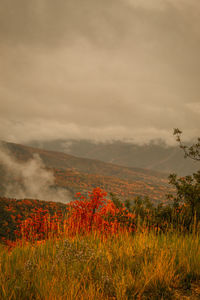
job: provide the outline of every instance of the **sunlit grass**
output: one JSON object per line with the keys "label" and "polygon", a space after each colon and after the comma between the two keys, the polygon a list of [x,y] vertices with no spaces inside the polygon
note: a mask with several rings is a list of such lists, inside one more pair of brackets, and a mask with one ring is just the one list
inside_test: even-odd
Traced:
{"label": "sunlit grass", "polygon": [[[71,204],[68,217],[64,220],[56,215],[52,217],[46,212],[40,210],[22,223],[20,229],[21,239],[7,243],[8,249],[0,245],[0,299],[6,300],[11,299],[124,299],[180,299],[180,292],[191,292],[192,284],[200,282],[200,251],[199,224],[194,220],[191,228],[187,231],[180,227],[174,228],[171,224],[162,231],[159,226],[148,227],[145,221],[141,222],[138,217],[136,225],[135,215],[129,212],[124,206],[118,208],[111,202],[104,199],[105,193],[97,188],[89,195],[89,200],[80,195],[81,199]],[[175,298],[178,290],[179,298]]]}
{"label": "sunlit grass", "polygon": [[198,234],[162,233],[158,235],[153,231],[149,233],[124,233],[117,236],[101,237],[92,233],[86,236],[78,235],[69,239],[49,240],[42,244],[38,245],[29,244],[16,247],[10,252],[0,245],[0,299],[106,299],[174,299],[174,291],[178,289],[190,289],[191,283],[200,281],[200,240]]}

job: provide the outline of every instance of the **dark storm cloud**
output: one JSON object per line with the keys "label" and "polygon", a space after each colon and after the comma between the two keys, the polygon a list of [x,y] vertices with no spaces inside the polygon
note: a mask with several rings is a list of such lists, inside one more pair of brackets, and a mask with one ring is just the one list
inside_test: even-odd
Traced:
{"label": "dark storm cloud", "polygon": [[2,0],[0,11],[0,54],[1,58],[0,81],[1,112],[0,121],[2,139],[22,142],[33,139],[72,138],[90,138],[99,140],[129,138],[141,142],[161,137],[169,141],[173,127],[181,127],[188,137],[197,135],[200,128],[200,84],[200,62],[199,58],[200,44],[200,5],[198,0],[173,0],[103,0],[99,1],[89,0],[45,0],[15,1]]}

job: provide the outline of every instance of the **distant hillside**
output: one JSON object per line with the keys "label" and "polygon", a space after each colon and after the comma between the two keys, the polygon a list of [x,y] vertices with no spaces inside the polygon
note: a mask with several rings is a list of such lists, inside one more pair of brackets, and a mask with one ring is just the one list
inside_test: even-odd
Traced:
{"label": "distant hillside", "polygon": [[179,149],[178,145],[173,147],[165,145],[164,143],[152,143],[144,145],[138,145],[126,142],[118,141],[107,143],[97,143],[86,140],[54,140],[56,141],[42,142],[35,142],[29,143],[33,146],[39,147],[48,150],[54,150],[71,154],[81,157],[93,159],[97,159],[102,161],[129,167],[136,167],[168,173],[177,173],[180,175],[187,175],[197,171],[198,167],[196,163],[188,159],[184,159],[183,152]]}
{"label": "distant hillside", "polygon": [[[70,191],[71,195],[73,195],[77,192],[86,192],[97,186],[104,188],[108,192],[112,192],[118,195],[123,199],[132,198],[139,195],[144,196],[149,196],[155,203],[166,200],[165,194],[170,191],[169,190],[167,175],[153,171],[136,168],[131,168],[125,167],[90,159],[81,158],[63,153],[39,149],[12,143],[3,143],[10,153],[10,156],[16,158],[18,162],[24,163],[32,158],[35,153],[39,155],[48,170],[53,172],[55,179],[55,183],[52,189],[62,188]],[[10,186],[12,182],[16,184],[22,185],[22,180],[10,171],[6,173],[5,167],[0,166],[0,185],[2,196],[8,196],[6,193],[6,184]]]}

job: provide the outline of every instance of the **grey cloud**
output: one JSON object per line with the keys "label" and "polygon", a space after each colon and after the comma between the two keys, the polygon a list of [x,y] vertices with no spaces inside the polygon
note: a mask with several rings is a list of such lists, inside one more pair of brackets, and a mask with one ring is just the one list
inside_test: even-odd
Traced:
{"label": "grey cloud", "polygon": [[200,45],[199,20],[200,6],[198,0],[162,0],[104,0],[100,1],[88,0],[60,0],[14,1],[2,0],[0,18],[1,22],[0,31],[1,38],[0,51],[1,59],[0,77],[1,139],[24,142],[33,139],[72,138],[94,138],[98,140],[131,138],[138,142],[142,142],[162,137],[171,143],[172,127],[181,127],[188,138],[199,134],[200,124],[199,100],[200,88],[199,82],[200,74],[200,62],[199,57]]}
{"label": "grey cloud", "polygon": [[[64,41],[72,42],[76,36],[81,36],[92,39],[97,42],[101,43],[105,39],[109,40],[112,35],[119,35],[120,32],[123,32],[123,25],[120,21],[124,19],[124,13],[128,13],[128,8],[119,0],[103,0],[99,1],[87,0],[84,1],[80,0],[59,0],[55,2],[54,0],[21,0],[17,2],[14,2],[10,0],[1,0],[1,24],[2,22],[1,32],[8,43],[18,43],[20,42],[24,44],[29,43],[36,43],[42,45],[46,44],[53,46]],[[106,32],[109,28],[110,33]]]}

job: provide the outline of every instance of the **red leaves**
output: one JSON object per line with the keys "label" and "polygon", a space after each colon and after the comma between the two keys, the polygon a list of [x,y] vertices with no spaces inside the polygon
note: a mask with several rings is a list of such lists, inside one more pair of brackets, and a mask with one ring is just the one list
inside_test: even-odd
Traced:
{"label": "red leaves", "polygon": [[106,192],[96,187],[93,191],[88,194],[88,198],[79,193],[76,194],[77,200],[68,204],[68,213],[67,218],[64,218],[61,212],[56,213],[53,216],[49,214],[49,211],[41,208],[37,209],[24,221],[20,222],[19,230],[16,233],[22,240],[34,242],[49,239],[47,238],[66,236],[73,236],[77,234],[87,234],[91,232],[99,233],[105,235],[112,234],[116,234],[121,231],[133,231],[135,228],[134,220],[135,216],[129,212],[124,206],[117,208],[111,200],[106,199]]}
{"label": "red leaves", "polygon": [[116,208],[113,202],[105,198],[107,194],[99,188],[95,188],[90,194],[89,192],[89,198],[84,197],[79,192],[77,196],[81,199],[74,202],[70,203],[70,216],[67,221],[67,225],[70,233],[87,233],[92,231],[96,231],[100,232],[104,234],[113,233],[126,229],[130,230],[130,222],[133,229],[135,227],[133,226],[134,220],[134,216],[127,211],[124,207],[120,208]]}
{"label": "red leaves", "polygon": [[40,208],[39,209],[35,209],[34,213],[31,214],[30,217],[25,220],[20,222],[19,229],[20,230],[16,231],[16,235],[20,236],[23,240],[26,240],[35,241],[47,239],[58,233],[58,227],[59,229],[58,223],[61,222],[62,218],[62,214],[61,213],[53,215],[53,216],[49,214],[48,210],[47,210]]}

